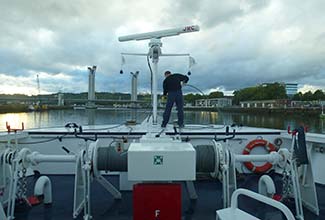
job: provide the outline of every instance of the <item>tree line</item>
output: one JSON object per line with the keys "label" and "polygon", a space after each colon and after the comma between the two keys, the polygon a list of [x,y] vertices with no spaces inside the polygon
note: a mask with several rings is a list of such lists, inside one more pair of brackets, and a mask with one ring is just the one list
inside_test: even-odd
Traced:
{"label": "tree line", "polygon": [[305,93],[300,92],[296,94],[293,96],[293,100],[300,101],[312,101],[325,100],[325,95],[324,91],[323,91],[319,89],[314,92],[309,91]]}
{"label": "tree line", "polygon": [[[187,94],[184,95],[184,100],[186,103],[190,103],[194,104],[196,100],[200,99],[213,98],[219,98],[224,97],[224,96],[223,92],[217,91],[216,92],[212,92],[206,95],[204,94],[195,94],[191,93]],[[113,93],[109,92],[96,92],[95,97],[96,95],[96,99],[102,99],[123,100],[130,100],[131,98],[131,94],[127,93],[121,93],[117,92]],[[50,99],[57,98],[58,93],[54,94],[48,94],[34,95],[30,96],[22,94],[15,94],[11,95],[7,94],[0,94],[0,99],[3,98],[8,98],[8,97],[20,99],[29,98],[34,98],[36,101],[39,97],[40,98]],[[64,97],[64,99],[86,99],[88,98],[88,94],[87,92],[84,92],[80,93],[63,93]],[[151,98],[151,94],[147,93],[139,93],[138,96],[138,100],[146,101],[150,102]],[[160,94],[158,98],[162,97],[160,96]]]}
{"label": "tree line", "polygon": [[241,101],[245,101],[264,100],[283,99],[287,99],[285,85],[277,82],[275,83],[265,84],[247,88],[242,89],[234,91],[233,103],[238,105]]}
{"label": "tree line", "polygon": [[282,99],[291,99],[297,101],[312,101],[325,100],[325,95],[324,91],[320,90],[321,89],[314,91],[316,92],[309,91],[305,93],[300,92],[296,94],[292,97],[288,97],[286,93],[285,85],[281,83],[275,82],[276,83],[265,84],[247,88],[242,89],[234,91],[233,103],[238,105],[241,101],[267,100]]}
{"label": "tree line", "polygon": [[[276,83],[265,84],[252,87],[244,88],[233,92],[233,104],[238,105],[242,101],[266,100],[283,99],[287,99],[289,98],[286,93],[285,85],[281,83],[275,82]],[[317,90],[314,92],[309,91],[305,93],[300,92],[296,94],[292,97],[292,100],[300,101],[304,101],[325,100],[325,92],[321,90]],[[219,91],[215,91],[208,94],[204,94],[192,93],[184,94],[184,99],[185,103],[190,103],[194,105],[196,100],[209,98],[220,98],[225,97],[223,92]],[[131,96],[129,93],[109,92],[96,92],[96,99],[131,100]],[[0,99],[7,97],[12,97],[20,99],[31,97],[37,99],[38,97],[47,98],[53,98],[57,97],[57,94],[49,94],[28,96],[23,94],[13,94],[15,95],[0,94]],[[64,99],[86,99],[89,97],[87,92],[82,93],[64,93]],[[141,100],[150,102],[151,98],[151,94],[147,93],[139,93],[138,96],[138,100]]]}

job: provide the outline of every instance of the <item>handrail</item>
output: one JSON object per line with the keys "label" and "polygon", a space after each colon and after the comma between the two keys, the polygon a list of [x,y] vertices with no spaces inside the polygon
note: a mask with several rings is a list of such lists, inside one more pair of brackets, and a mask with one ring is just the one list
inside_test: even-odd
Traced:
{"label": "handrail", "polygon": [[37,196],[44,196],[44,204],[51,204],[52,202],[52,187],[51,180],[46,176],[42,176],[40,177],[39,177],[35,184],[34,189],[34,195]]}
{"label": "handrail", "polygon": [[273,196],[274,195],[276,191],[274,183],[271,177],[267,175],[263,175],[259,180],[258,185],[258,190],[259,194],[269,197],[267,196],[269,195]]}
{"label": "handrail", "polygon": [[1,201],[0,204],[0,218],[4,220],[7,220],[7,217],[6,217]]}
{"label": "handrail", "polygon": [[240,188],[233,192],[231,199],[231,208],[234,209],[238,208],[238,196],[240,195],[244,195],[252,198],[269,205],[280,210],[285,216],[288,220],[295,220],[295,218],[289,208],[287,207],[283,204],[277,201],[264,196],[249,190]]}

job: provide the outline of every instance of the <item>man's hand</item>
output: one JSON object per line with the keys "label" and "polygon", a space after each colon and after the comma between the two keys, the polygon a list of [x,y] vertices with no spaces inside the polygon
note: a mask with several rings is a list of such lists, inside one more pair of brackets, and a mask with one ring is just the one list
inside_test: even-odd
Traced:
{"label": "man's hand", "polygon": [[161,101],[164,102],[166,101],[166,96],[164,95],[162,96],[161,97]]}

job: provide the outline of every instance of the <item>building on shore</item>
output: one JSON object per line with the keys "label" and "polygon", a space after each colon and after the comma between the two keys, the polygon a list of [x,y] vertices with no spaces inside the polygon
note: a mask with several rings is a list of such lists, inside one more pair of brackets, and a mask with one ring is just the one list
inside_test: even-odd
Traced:
{"label": "building on shore", "polygon": [[232,106],[232,99],[230,98],[212,98],[210,99],[199,99],[195,101],[195,106],[198,107],[227,107]]}
{"label": "building on shore", "polygon": [[[286,93],[287,96],[291,99],[294,95],[298,93],[298,84],[296,83],[288,83],[282,82],[280,83],[283,87],[284,86]],[[260,84],[263,86],[271,85],[274,83],[262,83],[264,84]]]}
{"label": "building on shore", "polygon": [[320,101],[314,100],[316,101],[298,101],[287,99],[277,99],[273,100],[263,100],[245,101],[241,101],[240,103],[240,107],[243,108],[301,108],[316,107],[320,107],[322,102]]}
{"label": "building on shore", "polygon": [[280,107],[289,106],[290,104],[290,100],[284,99],[279,99],[277,100],[262,100],[246,101],[242,101],[240,102],[240,106],[243,108],[271,108]]}
{"label": "building on shore", "polygon": [[285,83],[284,86],[285,84],[286,93],[289,98],[292,98],[296,93],[297,95],[298,89],[298,84],[296,83]]}

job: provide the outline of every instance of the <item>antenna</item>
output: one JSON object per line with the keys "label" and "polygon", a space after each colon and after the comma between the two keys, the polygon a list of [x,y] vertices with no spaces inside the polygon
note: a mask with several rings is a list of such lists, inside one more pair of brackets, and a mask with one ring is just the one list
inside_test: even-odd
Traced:
{"label": "antenna", "polygon": [[39,76],[37,73],[37,85],[38,95],[40,95],[40,85]]}
{"label": "antenna", "polygon": [[[191,26],[186,26],[178,28],[164,30],[137,34],[122,36],[117,39],[121,42],[136,40],[136,41],[143,40],[150,40],[149,45],[149,52],[144,54],[139,54],[125,53],[122,55],[138,55],[143,56],[150,57],[153,65],[152,72],[152,93],[153,101],[152,99],[153,113],[153,119],[152,121],[154,125],[157,124],[157,82],[158,64],[160,56],[185,56],[183,55],[189,56],[189,54],[162,54],[161,51],[162,44],[161,42],[161,38],[166,37],[176,36],[185,33],[189,33],[199,31],[200,29],[198,25],[189,25]],[[119,73],[123,73],[122,69]],[[123,64],[123,57],[122,62]]]}
{"label": "antenna", "polygon": [[178,35],[185,33],[195,32],[200,30],[199,26],[197,25],[189,25],[191,26],[187,26],[179,28],[170,29],[159,31],[143,33],[130,35],[124,36],[119,37],[118,40],[121,42],[135,40],[139,41],[140,40],[146,40],[154,38],[159,39],[163,37],[177,36]]}

